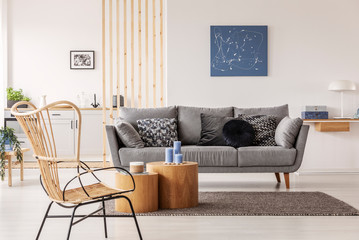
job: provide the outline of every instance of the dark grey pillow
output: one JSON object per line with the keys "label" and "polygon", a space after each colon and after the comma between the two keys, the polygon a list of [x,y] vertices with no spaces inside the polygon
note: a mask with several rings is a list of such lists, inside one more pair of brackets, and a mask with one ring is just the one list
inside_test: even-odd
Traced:
{"label": "dark grey pillow", "polygon": [[225,124],[229,121],[233,119],[233,117],[219,117],[202,113],[200,114],[201,118],[201,136],[199,141],[197,145],[202,146],[226,146],[226,144],[223,135],[223,128]]}
{"label": "dark grey pillow", "polygon": [[266,115],[275,116],[276,118],[276,124],[278,125],[279,123],[284,117],[289,115],[288,104],[286,104],[284,105],[272,107],[268,107],[250,108],[234,108],[234,116],[238,116],[239,114],[252,115]]}
{"label": "dark grey pillow", "polygon": [[292,148],[294,144],[301,127],[303,124],[303,120],[300,118],[291,119],[290,117],[284,117],[278,125],[275,134],[275,140],[277,145],[282,146],[286,148]]}
{"label": "dark grey pillow", "polygon": [[144,143],[141,139],[139,134],[138,133],[130,123],[122,121],[117,123],[119,124],[115,125],[115,128],[119,137],[122,142],[126,147],[135,148],[142,148],[144,147]]}
{"label": "dark grey pillow", "polygon": [[238,115],[239,120],[240,119],[248,122],[253,126],[255,133],[255,138],[253,142],[253,145],[262,146],[276,146],[275,138],[276,124],[276,117],[274,116],[260,115],[247,115],[242,114]]}
{"label": "dark grey pillow", "polygon": [[218,116],[233,117],[233,107],[217,108],[209,108],[195,107],[181,106],[177,106],[178,114],[178,127],[179,139],[183,145],[195,145],[199,142],[201,135],[201,118],[200,114],[202,113],[214,116]]}
{"label": "dark grey pillow", "polygon": [[153,118],[151,119],[143,119],[137,120],[139,130],[139,134],[146,147],[169,147],[173,146],[173,142],[178,140],[177,127],[177,119],[173,118]]}

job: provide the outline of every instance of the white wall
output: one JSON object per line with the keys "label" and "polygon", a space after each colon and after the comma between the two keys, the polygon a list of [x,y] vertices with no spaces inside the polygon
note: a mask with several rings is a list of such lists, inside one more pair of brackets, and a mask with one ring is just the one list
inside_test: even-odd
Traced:
{"label": "white wall", "polygon": [[[5,89],[7,85],[7,80],[6,82],[7,76],[7,28],[7,0],[0,0],[0,106],[4,106],[5,104]],[[4,112],[0,110],[0,119],[4,118]],[[2,120],[0,122],[0,127],[3,127],[4,123]]]}
{"label": "white wall", "polygon": [[[354,81],[359,85],[359,16],[357,12],[359,8],[359,1],[355,0],[254,0],[248,1],[240,0],[178,0],[169,2],[167,7],[168,41],[167,69],[168,79],[168,105],[221,106],[239,106],[244,107],[281,105],[287,102],[290,106],[290,116],[295,117],[300,115],[301,105],[328,105],[331,117],[340,114],[340,98],[338,93],[326,91],[331,80],[346,79]],[[269,72],[268,77],[210,77],[210,25],[268,25],[268,45],[269,55],[268,62]],[[311,128],[302,170],[336,170],[347,171],[359,169],[359,123],[351,125],[351,133],[319,133]],[[358,91],[345,95],[345,113],[352,116],[359,106]]]}
{"label": "white wall", "polygon": [[[102,91],[101,70],[101,1],[97,0],[10,0],[8,4],[8,32],[9,76],[8,85],[17,88],[22,88],[25,94],[30,96],[36,105],[39,101],[39,96],[46,93],[48,102],[65,99],[76,102],[79,92],[96,93],[101,96]],[[69,62],[70,58],[69,50],[95,50],[95,70],[70,70]]]}

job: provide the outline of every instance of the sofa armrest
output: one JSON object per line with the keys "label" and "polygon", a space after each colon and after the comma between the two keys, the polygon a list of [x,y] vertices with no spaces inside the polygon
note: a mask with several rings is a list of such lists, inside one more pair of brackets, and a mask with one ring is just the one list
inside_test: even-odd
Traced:
{"label": "sofa armrest", "polygon": [[307,125],[302,125],[297,137],[296,142],[294,146],[296,148],[297,152],[297,153],[294,165],[292,167],[292,171],[290,172],[294,172],[296,171],[300,168],[303,158],[306,144],[309,130],[309,126]]}
{"label": "sofa armrest", "polygon": [[106,125],[106,129],[107,137],[110,149],[112,159],[114,167],[120,167],[122,166],[119,154],[119,150],[123,145],[123,144],[119,138],[118,136],[114,125]]}

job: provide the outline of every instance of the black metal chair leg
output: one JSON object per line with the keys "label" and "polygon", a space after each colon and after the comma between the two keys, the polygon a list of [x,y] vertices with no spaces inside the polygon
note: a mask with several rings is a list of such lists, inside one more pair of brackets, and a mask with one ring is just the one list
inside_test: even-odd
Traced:
{"label": "black metal chair leg", "polygon": [[105,234],[105,238],[107,238],[107,228],[106,219],[105,204],[104,199],[102,200],[103,210],[103,214],[104,226]]}
{"label": "black metal chair leg", "polygon": [[71,217],[70,224],[67,237],[67,240],[69,240],[71,232],[72,227],[73,225],[73,221],[75,214],[75,212],[80,205],[77,205],[74,209]]}
{"label": "black metal chair leg", "polygon": [[132,213],[132,215],[134,219],[137,229],[140,239],[142,240],[142,236],[141,233],[137,220],[133,207],[133,206],[130,199],[129,198],[124,196],[124,198],[126,198],[129,203]]}
{"label": "black metal chair leg", "polygon": [[40,236],[42,230],[47,217],[51,207],[53,203],[54,202],[51,202],[48,207],[44,217],[41,225],[37,235],[36,240],[38,240]]}

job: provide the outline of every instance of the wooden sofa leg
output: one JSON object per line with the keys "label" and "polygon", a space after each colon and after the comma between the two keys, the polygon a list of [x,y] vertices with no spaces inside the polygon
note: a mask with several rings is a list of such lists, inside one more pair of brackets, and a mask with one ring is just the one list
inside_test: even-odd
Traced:
{"label": "wooden sofa leg", "polygon": [[285,182],[286,186],[287,189],[291,189],[290,188],[289,173],[284,173]]}
{"label": "wooden sofa leg", "polygon": [[278,183],[282,183],[281,182],[280,174],[279,173],[275,173],[276,178]]}

